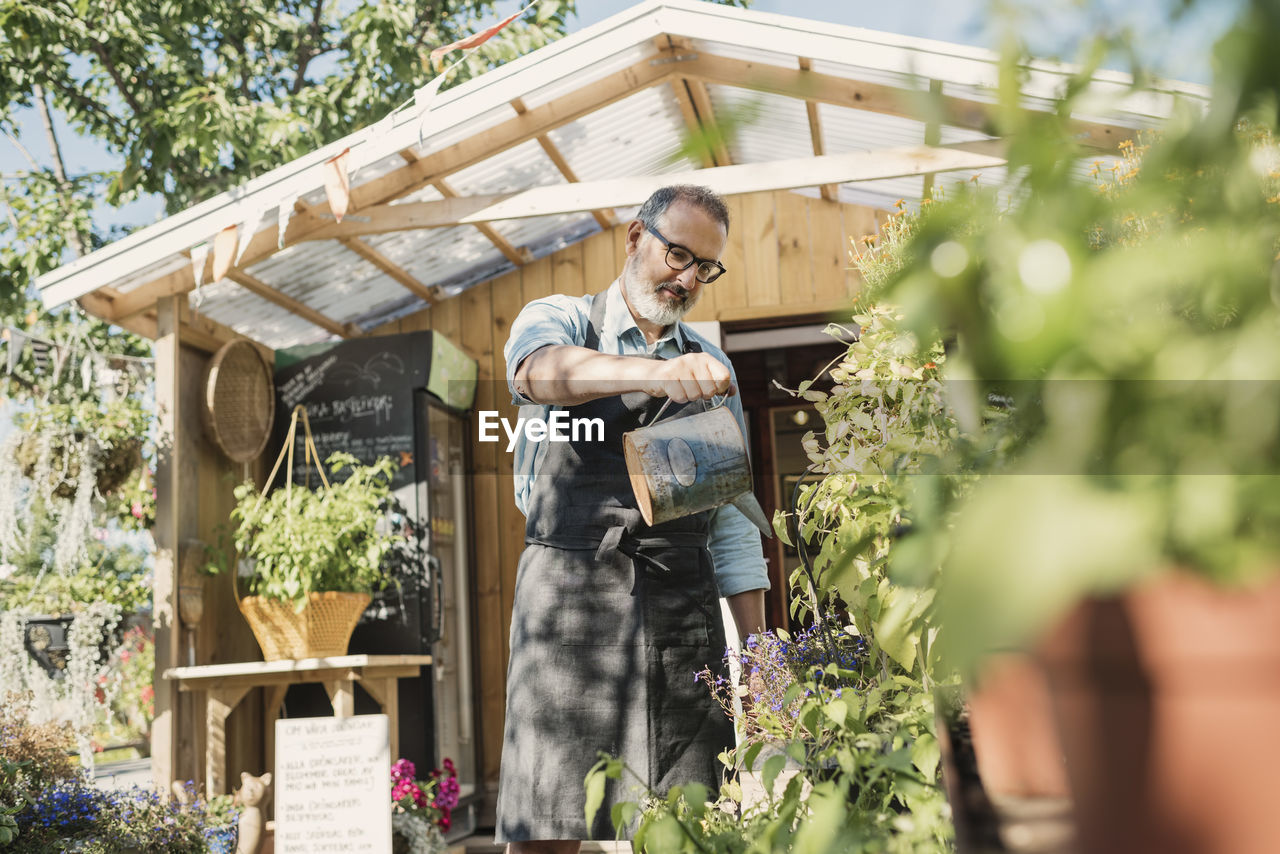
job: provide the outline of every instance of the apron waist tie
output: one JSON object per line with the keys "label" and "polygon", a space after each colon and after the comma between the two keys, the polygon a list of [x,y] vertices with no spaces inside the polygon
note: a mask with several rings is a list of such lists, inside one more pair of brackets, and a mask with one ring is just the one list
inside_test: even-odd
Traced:
{"label": "apron waist tie", "polygon": [[646,553],[646,549],[685,548],[705,549],[709,543],[706,533],[680,532],[642,536],[636,536],[624,525],[618,525],[608,529],[598,541],[588,536],[575,536],[571,535],[549,539],[526,537],[526,544],[534,544],[563,549],[582,549],[595,547],[595,560],[600,561],[611,561],[619,552],[666,576],[673,576],[673,570],[657,559]]}
{"label": "apron waist tie", "polygon": [[[596,544],[591,537],[580,535],[566,535],[548,539],[526,536],[526,544],[535,544],[555,548],[575,550],[584,550],[596,545],[594,558],[598,561],[609,561],[619,552],[631,558],[636,571],[631,596],[637,595],[640,582],[640,564],[644,565],[669,579],[675,574],[672,569],[644,551],[653,548],[690,548],[707,549],[708,537],[705,533],[677,532],[647,536],[636,536],[623,524],[608,529]],[[685,591],[686,599],[709,621],[716,619],[698,600]]]}

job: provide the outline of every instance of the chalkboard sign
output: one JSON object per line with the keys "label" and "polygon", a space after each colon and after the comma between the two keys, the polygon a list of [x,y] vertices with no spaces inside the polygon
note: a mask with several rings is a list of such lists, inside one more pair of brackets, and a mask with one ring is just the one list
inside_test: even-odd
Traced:
{"label": "chalkboard sign", "polygon": [[[283,446],[293,407],[305,404],[316,446],[322,461],[335,451],[347,451],[366,464],[387,455],[400,467],[392,483],[397,488],[414,482],[415,451],[414,390],[441,386],[440,374],[447,371],[452,378],[465,373],[468,362],[474,379],[474,362],[464,356],[460,371],[458,362],[440,357],[445,352],[461,353],[441,336],[425,331],[395,335],[363,338],[277,351],[275,378],[277,403],[272,445],[277,450]],[[305,482],[307,474],[299,428],[294,461],[294,480]],[[445,389],[458,389],[458,380],[451,379],[444,382]],[[317,479],[313,470],[309,480],[314,487]]]}

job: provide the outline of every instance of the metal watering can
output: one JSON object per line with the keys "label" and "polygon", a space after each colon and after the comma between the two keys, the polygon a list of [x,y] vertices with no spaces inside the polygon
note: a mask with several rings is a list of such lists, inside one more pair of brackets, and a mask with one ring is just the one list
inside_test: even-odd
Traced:
{"label": "metal watering can", "polygon": [[669,403],[668,398],[650,424],[624,434],[623,441],[626,465],[641,514],[647,524],[654,525],[732,503],[767,537],[773,536],[772,526],[752,492],[752,475],[745,437],[731,411],[720,402],[703,411],[677,415],[662,421],[658,420]]}

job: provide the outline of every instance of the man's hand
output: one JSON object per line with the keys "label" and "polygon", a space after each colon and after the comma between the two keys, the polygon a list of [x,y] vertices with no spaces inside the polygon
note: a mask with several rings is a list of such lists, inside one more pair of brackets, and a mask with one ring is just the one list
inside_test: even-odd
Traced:
{"label": "man's hand", "polygon": [[711,355],[704,353],[691,353],[667,360],[654,362],[651,379],[646,380],[643,391],[651,396],[668,398],[675,403],[685,403],[727,394],[736,394],[729,368]]}

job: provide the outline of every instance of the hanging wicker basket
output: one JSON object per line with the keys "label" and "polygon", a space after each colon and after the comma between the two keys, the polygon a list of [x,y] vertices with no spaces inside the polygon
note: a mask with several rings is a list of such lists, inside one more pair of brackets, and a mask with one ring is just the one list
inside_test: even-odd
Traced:
{"label": "hanging wicker basket", "polygon": [[267,660],[320,658],[346,655],[353,630],[371,599],[370,594],[342,592],[312,593],[301,611],[297,611],[292,602],[249,596],[238,600],[240,610],[249,624]]}
{"label": "hanging wicker basket", "polygon": [[[143,462],[143,441],[140,437],[116,441],[104,452],[98,462],[96,477],[96,489],[102,496],[109,496],[125,484]],[[63,442],[59,441],[52,449],[53,455],[52,466],[53,478],[47,486],[54,497],[70,500],[76,496],[80,471],[80,460],[72,455],[69,459]],[[36,436],[29,434],[22,437],[15,450],[16,459],[24,477],[33,478],[39,465],[40,445]],[[77,433],[73,438],[78,443],[85,442],[85,434]]]}
{"label": "hanging wicker basket", "polygon": [[238,463],[250,462],[260,456],[267,443],[274,419],[275,393],[271,369],[257,347],[244,338],[225,343],[208,364],[201,410],[203,422],[208,436],[227,457]]}

